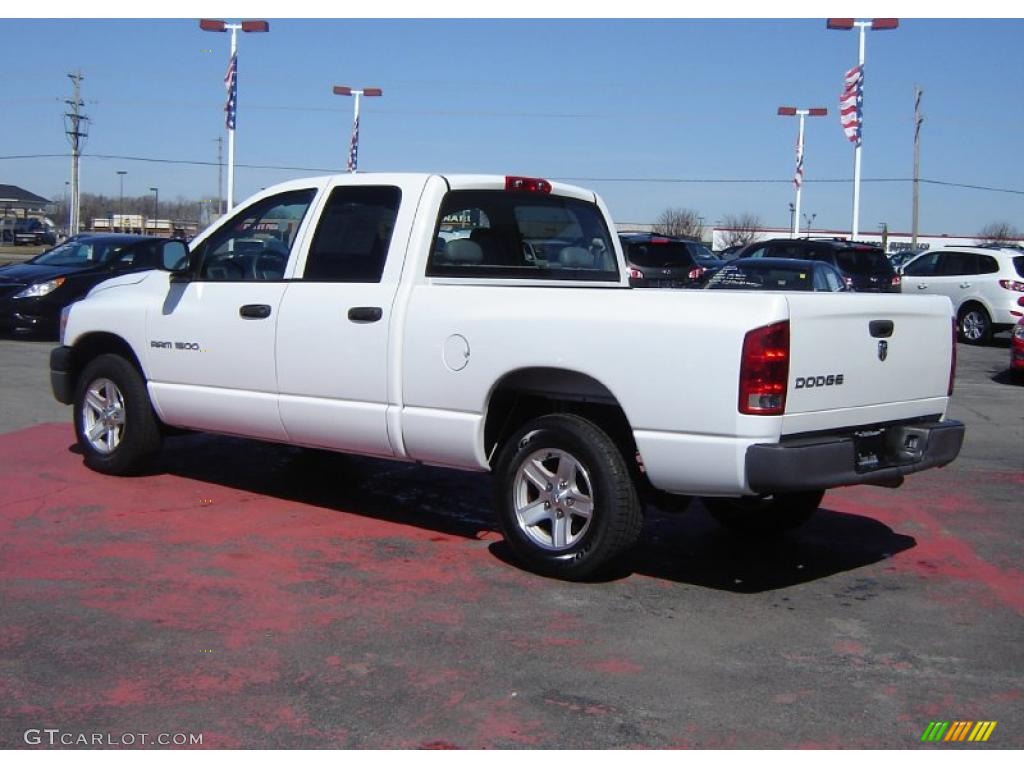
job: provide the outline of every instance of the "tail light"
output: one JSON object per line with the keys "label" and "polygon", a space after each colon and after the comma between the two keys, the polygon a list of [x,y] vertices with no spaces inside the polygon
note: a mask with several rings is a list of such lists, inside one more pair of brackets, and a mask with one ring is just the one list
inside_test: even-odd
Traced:
{"label": "tail light", "polygon": [[779,415],[784,414],[788,383],[790,335],[788,319],[749,331],[744,338],[739,377],[739,413],[752,415]]}
{"label": "tail light", "polygon": [[1024,292],[1024,282],[1012,280],[999,280],[999,285],[1005,289],[1018,292]]}
{"label": "tail light", "polygon": [[957,322],[956,317],[952,317],[952,335],[951,360],[947,396],[953,395],[955,374],[957,359]]}
{"label": "tail light", "polygon": [[644,273],[638,269],[630,266],[629,271],[629,277],[632,279],[644,279]]}
{"label": "tail light", "polygon": [[539,178],[512,176],[506,176],[505,181],[505,187],[506,191],[514,191],[535,193],[542,194],[550,194],[552,190],[551,184],[546,180]]}
{"label": "tail light", "polygon": [[891,279],[890,283],[893,288],[899,288],[901,285],[901,276],[898,274],[894,274]]}
{"label": "tail light", "polygon": [[853,285],[853,279],[848,276],[843,276],[843,281],[847,289],[851,289],[852,291]]}
{"label": "tail light", "polygon": [[699,280],[704,271],[702,267],[698,266],[691,269],[688,273],[688,278],[693,281]]}

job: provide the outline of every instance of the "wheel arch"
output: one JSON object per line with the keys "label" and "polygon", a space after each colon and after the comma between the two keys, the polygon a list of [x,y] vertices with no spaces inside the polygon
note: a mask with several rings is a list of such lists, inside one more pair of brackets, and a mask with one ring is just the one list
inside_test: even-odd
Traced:
{"label": "wheel arch", "polygon": [[487,398],[483,429],[483,453],[491,463],[501,443],[527,422],[542,415],[557,413],[572,413],[588,419],[605,431],[615,442],[623,447],[624,456],[629,460],[636,450],[630,422],[618,399],[608,387],[592,376],[572,369],[539,366],[522,368],[508,372],[495,382]]}
{"label": "wheel arch", "polygon": [[117,354],[126,359],[139,373],[143,380],[147,380],[146,374],[141,362],[130,344],[122,337],[116,334],[108,332],[91,332],[77,339],[72,347],[71,364],[72,392],[78,385],[78,380],[81,373],[92,360],[103,354]]}

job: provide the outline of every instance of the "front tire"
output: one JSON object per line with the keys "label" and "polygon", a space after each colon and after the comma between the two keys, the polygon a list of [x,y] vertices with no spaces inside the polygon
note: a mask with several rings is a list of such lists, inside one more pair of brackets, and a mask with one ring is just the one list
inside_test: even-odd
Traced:
{"label": "front tire", "polygon": [[641,506],[629,467],[617,446],[605,432],[586,419],[568,413],[539,417],[521,428],[501,449],[494,473],[497,511],[504,538],[517,558],[526,568],[541,574],[569,580],[580,580],[594,576],[635,543],[643,524]]}
{"label": "front tire", "polygon": [[161,438],[157,420],[153,412],[144,381],[135,367],[121,356],[114,354],[102,354],[88,363],[79,378],[74,399],[74,423],[79,445],[84,455],[84,463],[93,470],[109,475],[126,475],[135,473],[144,467],[146,460],[160,448]]}
{"label": "front tire", "polygon": [[806,522],[819,507],[826,491],[813,491],[776,494],[760,497],[724,498],[706,498],[702,500],[708,511],[718,523],[736,533],[747,535],[774,535],[790,530]]}
{"label": "front tire", "polygon": [[976,345],[988,344],[991,340],[993,332],[991,319],[985,309],[978,305],[969,305],[961,309],[958,318],[957,326],[959,340],[965,343]]}

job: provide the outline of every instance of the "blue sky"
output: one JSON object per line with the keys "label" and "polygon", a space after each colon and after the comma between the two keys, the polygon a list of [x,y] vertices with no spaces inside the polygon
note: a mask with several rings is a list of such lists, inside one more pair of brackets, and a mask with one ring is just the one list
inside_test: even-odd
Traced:
{"label": "blue sky", "polygon": [[[570,181],[599,191],[619,223],[647,223],[668,207],[696,208],[709,224],[728,214],[755,213],[769,226],[788,226],[797,120],[775,116],[778,105],[829,108],[829,117],[807,119],[803,211],[816,214],[815,227],[850,227],[851,183],[814,180],[852,178],[853,150],[842,134],[836,110],[843,72],[857,62],[857,33],[826,31],[824,20],[320,20],[271,18],[270,34],[240,35],[237,163],[324,169],[343,169],[352,115],[352,99],[331,95],[332,84],[383,87],[384,98],[363,100],[359,170],[519,173]],[[892,231],[908,231],[911,220],[910,181],[870,182],[874,178],[909,178],[912,174],[913,94],[915,83],[924,89],[921,173],[923,179],[1013,190],[1018,194],[921,184],[921,232],[970,235],[991,221],[1004,220],[1024,231],[1024,86],[1024,20],[902,20],[900,29],[867,35],[861,230],[869,231],[885,220]],[[69,71],[82,69],[86,112],[93,120],[85,153],[216,162],[216,139],[223,134],[223,82],[230,36],[199,31],[196,18],[169,20],[1,20],[0,64],[7,73],[0,124],[0,157],[68,153],[60,114],[70,91]],[[137,195],[159,186],[161,199],[216,195],[217,167],[87,157],[83,159],[83,191],[117,195],[117,170],[126,170],[125,195]],[[0,159],[0,182],[16,184],[48,197],[62,196],[70,161],[62,158]],[[237,168],[236,200],[278,181],[314,172]],[[726,179],[729,183],[670,182],[665,179]]]}

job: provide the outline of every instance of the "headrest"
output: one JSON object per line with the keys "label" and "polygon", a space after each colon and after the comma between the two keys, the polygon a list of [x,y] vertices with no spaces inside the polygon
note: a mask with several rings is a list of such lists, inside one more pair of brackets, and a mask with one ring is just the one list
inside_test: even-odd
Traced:
{"label": "headrest", "polygon": [[456,239],[448,242],[445,247],[445,253],[447,261],[457,264],[479,264],[483,262],[483,252],[479,244],[468,239]]}
{"label": "headrest", "polygon": [[567,267],[578,268],[582,267],[589,268],[593,268],[594,264],[594,259],[592,254],[587,249],[574,246],[563,248],[559,254],[559,262],[561,266]]}

